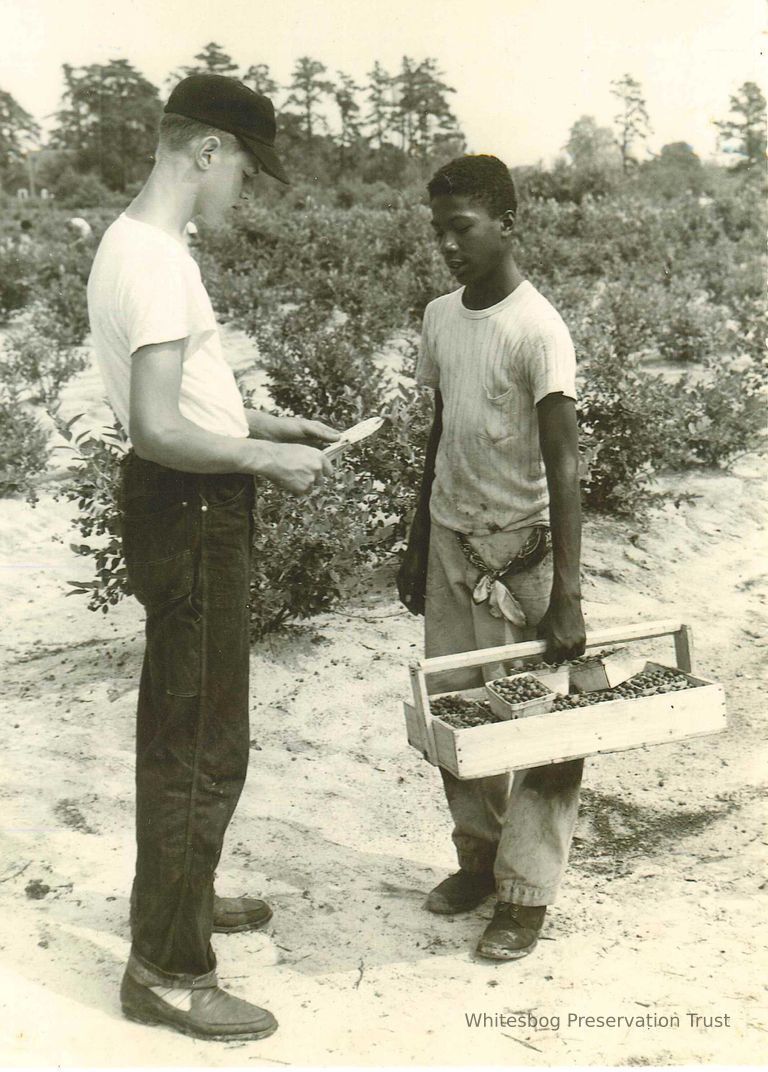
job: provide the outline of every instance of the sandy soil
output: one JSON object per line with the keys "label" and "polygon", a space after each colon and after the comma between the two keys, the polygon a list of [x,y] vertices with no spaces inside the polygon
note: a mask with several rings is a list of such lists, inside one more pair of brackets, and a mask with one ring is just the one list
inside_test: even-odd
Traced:
{"label": "sandy soil", "polygon": [[[582,811],[567,879],[535,954],[521,962],[497,965],[475,959],[472,949],[493,905],[450,920],[422,911],[424,893],[454,867],[449,822],[436,771],[406,744],[400,701],[408,697],[407,664],[420,652],[421,628],[393,599],[393,569],[382,569],[341,608],[254,646],[252,657],[252,753],[249,780],[228,836],[218,882],[220,892],[264,894],[276,909],[269,932],[215,938],[222,980],[235,992],[272,1008],[282,1027],[267,1041],[235,1045],[205,1043],[129,1023],[120,1014],[117,991],[128,948],[127,897],[132,871],[133,717],[142,644],[140,607],[127,601],[106,617],[90,613],[65,583],[88,572],[71,551],[70,509],[45,491],[35,510],[17,500],[0,500],[0,595],[5,612],[0,867],[0,1053],[4,1065],[550,1065],[759,1064],[767,1046],[766,981],[765,684],[764,483],[759,459],[746,458],[730,474],[689,475],[674,488],[697,495],[696,504],[665,507],[640,537],[616,521],[589,522],[583,561],[589,626],[678,616],[695,627],[696,669],[726,685],[730,728],[715,737],[591,758],[587,764]],[[69,390],[66,404],[98,421],[98,390],[87,372]],[[593,1027],[570,1016],[656,1017],[657,1026]],[[468,1026],[471,1013],[539,1018],[539,1025]],[[670,644],[639,645],[642,652],[670,658]]]}

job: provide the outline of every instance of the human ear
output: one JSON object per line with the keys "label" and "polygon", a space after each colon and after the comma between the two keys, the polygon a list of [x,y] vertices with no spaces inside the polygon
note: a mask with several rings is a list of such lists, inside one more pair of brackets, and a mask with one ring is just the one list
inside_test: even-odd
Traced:
{"label": "human ear", "polygon": [[513,234],[516,220],[515,212],[510,209],[504,212],[500,218],[501,219],[502,235],[506,236],[510,236]]}
{"label": "human ear", "polygon": [[196,154],[196,161],[200,167],[206,170],[210,168],[214,153],[221,148],[221,139],[215,135],[209,135],[199,144]]}

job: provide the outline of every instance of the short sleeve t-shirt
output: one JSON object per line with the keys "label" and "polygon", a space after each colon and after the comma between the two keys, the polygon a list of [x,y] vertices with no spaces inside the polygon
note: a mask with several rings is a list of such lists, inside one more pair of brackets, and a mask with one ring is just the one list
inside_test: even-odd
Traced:
{"label": "short sleeve t-shirt", "polygon": [[549,500],[543,460],[540,451],[536,404],[549,394],[559,392],[575,400],[575,353],[568,329],[553,306],[526,280],[498,304],[482,310],[467,309],[462,302],[463,288],[432,301],[425,310],[420,353],[417,365],[417,383],[440,390],[444,403],[443,424],[430,503],[431,517],[440,525],[471,536],[514,530],[547,521]]}
{"label": "short sleeve t-shirt", "polygon": [[128,432],[131,360],[133,354],[145,345],[184,340],[183,363],[179,399],[180,414],[206,431],[241,438],[248,436],[248,428],[242,400],[232,372],[222,354],[217,322],[197,264],[184,245],[162,230],[123,214],[107,228],[96,254],[88,282],[88,305],[93,343],[98,364],[111,405],[121,425]]}

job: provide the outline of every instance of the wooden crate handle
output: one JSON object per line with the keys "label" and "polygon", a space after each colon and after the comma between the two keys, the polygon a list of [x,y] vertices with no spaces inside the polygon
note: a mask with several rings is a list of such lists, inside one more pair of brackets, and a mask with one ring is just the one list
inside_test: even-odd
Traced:
{"label": "wooden crate handle", "polygon": [[[589,634],[586,641],[586,648],[603,646],[609,644],[654,638],[674,634],[677,666],[688,673],[692,673],[692,628],[676,620],[661,620],[647,623],[632,623],[600,629]],[[523,658],[546,653],[546,643],[540,639],[491,648],[453,654],[421,660],[416,665],[422,674],[429,675],[451,670],[480,666],[506,659]]]}

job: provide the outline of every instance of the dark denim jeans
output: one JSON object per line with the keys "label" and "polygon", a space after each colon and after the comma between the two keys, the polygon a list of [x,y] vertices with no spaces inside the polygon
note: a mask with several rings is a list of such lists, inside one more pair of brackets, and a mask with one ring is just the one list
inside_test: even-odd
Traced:
{"label": "dark denim jeans", "polygon": [[140,459],[132,452],[124,459],[120,499],[124,553],[131,589],[146,609],[146,647],[138,700],[136,748],[136,815],[137,863],[132,898],[132,958],[161,981],[190,981],[216,969],[211,944],[214,876],[227,827],[244,784],[249,754],[248,695],[249,645],[249,569],[253,480],[240,474],[201,475],[181,473]]}

